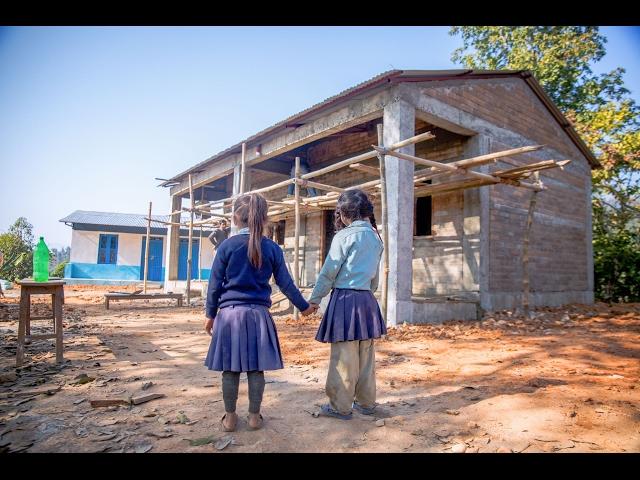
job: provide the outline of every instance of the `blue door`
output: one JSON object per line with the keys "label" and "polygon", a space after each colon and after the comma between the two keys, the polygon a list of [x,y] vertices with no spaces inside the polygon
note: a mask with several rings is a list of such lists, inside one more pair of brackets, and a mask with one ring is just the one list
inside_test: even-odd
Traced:
{"label": "blue door", "polygon": [[[150,243],[148,265],[148,274],[147,279],[151,281],[162,281],[163,240],[161,237],[150,237]],[[144,261],[146,249],[146,237],[142,236],[142,243],[140,267],[140,279],[144,280]]]}
{"label": "blue door", "polygon": [[[187,280],[187,269],[188,247],[188,239],[180,238],[179,251],[178,274],[178,280]],[[191,279],[198,279],[198,266],[199,244],[198,240],[194,239],[192,242],[193,247],[192,254],[192,272]]]}

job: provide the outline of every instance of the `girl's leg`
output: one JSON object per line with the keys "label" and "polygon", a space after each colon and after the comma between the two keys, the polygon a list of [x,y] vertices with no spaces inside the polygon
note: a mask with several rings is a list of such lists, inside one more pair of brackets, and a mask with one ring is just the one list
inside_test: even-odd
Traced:
{"label": "girl's leg", "polygon": [[249,413],[255,414],[259,414],[265,386],[264,371],[251,371],[247,372],[249,401]]}
{"label": "girl's leg", "polygon": [[233,429],[237,421],[236,408],[239,386],[240,372],[223,371],[222,378],[222,391],[226,414],[222,424],[226,427],[224,428]]}
{"label": "girl's leg", "polygon": [[376,393],[375,366],[375,358],[374,339],[364,340],[359,342],[359,374],[357,383],[355,389],[355,401],[364,408],[371,408],[375,407]]}
{"label": "girl's leg", "polygon": [[247,372],[249,401],[249,420],[248,418],[249,427],[256,430],[262,426],[262,417],[260,413],[260,409],[265,386],[264,371],[251,371]]}
{"label": "girl's leg", "polygon": [[359,370],[359,340],[351,341],[337,342],[331,344],[331,355],[325,391],[330,401],[331,408],[339,413],[343,415],[349,415],[352,410],[352,404],[354,399],[356,384],[358,380]]}

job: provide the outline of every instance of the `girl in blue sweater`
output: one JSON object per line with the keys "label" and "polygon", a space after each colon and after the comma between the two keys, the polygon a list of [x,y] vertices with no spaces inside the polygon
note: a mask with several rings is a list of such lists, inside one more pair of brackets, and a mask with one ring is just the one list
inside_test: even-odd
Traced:
{"label": "girl in blue sweater", "polygon": [[269,312],[271,291],[269,281],[272,275],[280,289],[305,317],[318,309],[309,305],[296,287],[287,269],[281,248],[273,241],[263,236],[264,227],[267,221],[268,206],[263,196],[254,193],[239,197],[234,204],[234,224],[240,228],[237,234],[225,240],[219,245],[211,271],[206,302],[206,316],[205,329],[212,338],[205,364],[210,370],[222,371],[222,392],[226,412],[221,421],[224,431],[235,431],[238,417],[235,412],[238,393],[240,372],[248,372],[249,413],[248,424],[251,429],[259,429],[262,425],[263,419],[260,410],[265,384],[264,371],[282,369],[283,365],[276,327]]}

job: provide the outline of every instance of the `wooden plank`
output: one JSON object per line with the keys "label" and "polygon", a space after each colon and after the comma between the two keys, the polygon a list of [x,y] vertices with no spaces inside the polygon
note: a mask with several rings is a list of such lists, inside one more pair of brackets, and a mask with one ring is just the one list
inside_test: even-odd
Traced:
{"label": "wooden plank", "polygon": [[134,405],[138,405],[153,400],[166,397],[166,394],[153,393],[152,394],[148,394],[136,397],[132,397],[130,402]]}
{"label": "wooden plank", "polygon": [[90,400],[90,404],[92,408],[102,407],[119,406],[119,405],[128,406],[132,403],[127,399],[93,399],[95,400]]}
{"label": "wooden plank", "polygon": [[9,392],[0,394],[0,398],[4,399],[12,397],[36,396],[41,394],[52,395],[61,390],[62,389],[61,385],[56,387],[49,387],[29,390],[25,390],[14,392]]}
{"label": "wooden plank", "polygon": [[172,299],[183,298],[183,294],[177,293],[160,293],[138,294],[113,294],[109,293],[103,295],[112,301],[119,300],[126,300],[149,299],[166,299],[164,298]]}

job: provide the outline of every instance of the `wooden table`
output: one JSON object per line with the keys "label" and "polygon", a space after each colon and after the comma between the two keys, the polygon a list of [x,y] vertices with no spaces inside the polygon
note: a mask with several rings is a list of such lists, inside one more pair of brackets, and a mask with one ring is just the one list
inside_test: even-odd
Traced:
{"label": "wooden table", "polygon": [[[16,366],[18,367],[22,365],[24,359],[25,347],[25,341],[54,338],[56,339],[56,362],[59,363],[63,362],[63,318],[64,286],[65,282],[62,280],[51,280],[47,282],[36,282],[31,279],[25,279],[16,283],[21,286],[21,290],[17,347]],[[53,317],[31,317],[31,295],[52,295],[52,305]],[[31,320],[38,320],[41,319],[50,319],[54,320],[54,333],[43,335],[31,335],[30,324]]]}

